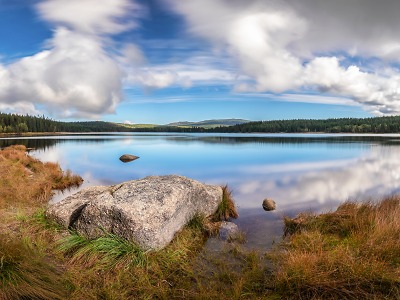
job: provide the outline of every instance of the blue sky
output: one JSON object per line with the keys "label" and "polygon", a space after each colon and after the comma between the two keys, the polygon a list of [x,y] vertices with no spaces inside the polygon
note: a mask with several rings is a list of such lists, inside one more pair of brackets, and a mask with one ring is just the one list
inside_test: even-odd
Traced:
{"label": "blue sky", "polygon": [[400,11],[400,2],[393,0],[374,1],[358,0],[320,1],[317,7],[313,0],[185,0],[0,0],[0,111],[46,115],[54,119],[69,120],[93,119],[120,122],[165,124],[170,122],[187,120],[194,121],[215,118],[240,118],[252,120],[307,118],[362,117],[385,115],[396,115],[400,113],[400,75],[399,68],[400,46],[400,24],[396,12]]}

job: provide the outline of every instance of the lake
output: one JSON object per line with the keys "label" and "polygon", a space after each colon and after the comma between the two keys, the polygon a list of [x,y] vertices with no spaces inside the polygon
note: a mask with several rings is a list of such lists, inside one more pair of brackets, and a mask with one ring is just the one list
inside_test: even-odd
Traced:
{"label": "lake", "polygon": [[[140,133],[93,134],[22,138],[0,138],[0,147],[16,144],[22,144],[35,149],[31,154],[43,161],[59,162],[64,171],[68,169],[82,176],[85,181],[83,186],[114,184],[151,175],[180,174],[209,184],[228,185],[233,192],[240,216],[235,222],[247,235],[247,247],[267,248],[281,237],[283,226],[283,216],[295,216],[298,212],[309,211],[317,212],[333,210],[341,203],[347,200],[365,200],[400,193],[400,135],[368,135],[280,134],[204,134]],[[276,200],[278,210],[266,213],[262,208],[262,200],[267,197]],[[141,158],[128,164],[119,161],[119,156],[126,153],[137,155]],[[55,197],[54,201],[58,201],[68,193]]]}

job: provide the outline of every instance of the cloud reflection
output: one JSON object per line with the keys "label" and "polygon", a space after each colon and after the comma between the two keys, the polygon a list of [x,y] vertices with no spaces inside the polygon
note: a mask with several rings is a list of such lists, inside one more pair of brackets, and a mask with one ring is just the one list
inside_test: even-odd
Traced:
{"label": "cloud reflection", "polygon": [[[269,197],[275,199],[281,211],[297,209],[306,210],[312,206],[326,207],[328,203],[335,206],[346,200],[361,200],[373,197],[380,197],[399,192],[400,188],[400,164],[398,147],[374,147],[359,159],[335,161],[327,161],[323,163],[302,163],[286,164],[279,170],[279,166],[269,166],[245,168],[244,173],[248,179],[236,186],[236,195],[239,204],[246,208],[261,207],[262,197]],[[258,179],[254,178],[255,174]]]}

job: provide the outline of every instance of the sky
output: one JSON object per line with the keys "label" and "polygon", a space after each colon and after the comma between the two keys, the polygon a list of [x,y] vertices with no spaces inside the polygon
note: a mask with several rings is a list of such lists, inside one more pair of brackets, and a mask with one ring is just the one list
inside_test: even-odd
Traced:
{"label": "sky", "polygon": [[198,121],[207,119],[236,118],[252,120],[299,119],[317,119],[347,117],[368,117],[400,114],[400,23],[398,16],[400,1],[396,0],[184,0],[0,0],[0,111],[23,114],[44,115],[57,120],[100,120],[116,122],[164,124],[177,121]]}

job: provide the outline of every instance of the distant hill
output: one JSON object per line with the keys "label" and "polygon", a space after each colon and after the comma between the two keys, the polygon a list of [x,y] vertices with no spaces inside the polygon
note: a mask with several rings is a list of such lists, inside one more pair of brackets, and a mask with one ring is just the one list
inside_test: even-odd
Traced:
{"label": "distant hill", "polygon": [[187,127],[197,127],[210,128],[224,126],[230,126],[247,123],[252,121],[241,119],[210,119],[212,120],[207,120],[196,122],[183,121],[179,122],[170,123],[165,126]]}
{"label": "distant hill", "polygon": [[135,124],[119,123],[113,123],[124,128],[130,129],[143,128],[153,128],[158,126],[160,125],[150,124]]}

